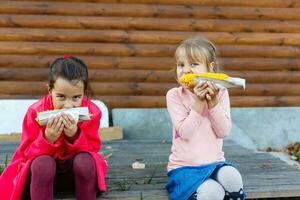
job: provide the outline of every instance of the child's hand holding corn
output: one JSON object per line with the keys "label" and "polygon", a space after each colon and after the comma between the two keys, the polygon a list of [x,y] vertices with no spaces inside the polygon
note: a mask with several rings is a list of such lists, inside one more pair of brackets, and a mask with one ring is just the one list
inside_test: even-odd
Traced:
{"label": "child's hand holding corn", "polygon": [[211,108],[215,106],[218,102],[218,98],[217,97],[219,90],[219,89],[214,82],[208,81],[201,81],[201,83],[197,85],[193,88],[193,91],[197,96],[200,101],[202,101],[206,100],[209,108]]}

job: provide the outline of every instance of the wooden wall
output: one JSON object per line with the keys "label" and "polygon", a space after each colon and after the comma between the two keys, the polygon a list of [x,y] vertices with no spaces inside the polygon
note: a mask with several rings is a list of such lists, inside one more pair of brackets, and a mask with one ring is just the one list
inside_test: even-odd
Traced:
{"label": "wooden wall", "polygon": [[246,91],[236,90],[231,90],[231,102],[233,107],[270,106],[300,106],[300,1],[294,0],[254,0],[250,1],[238,0],[82,0],[67,0],[5,1],[1,0],[0,5],[0,98],[36,98],[46,93],[46,82],[49,63],[56,57],[66,53],[80,57],[88,64],[95,97],[104,101],[110,108],[121,107],[165,107],[165,92],[176,84],[170,69],[174,66],[173,54],[177,44],[182,40],[189,37],[203,35],[212,40],[217,46],[220,65],[229,75],[247,78],[247,87]]}

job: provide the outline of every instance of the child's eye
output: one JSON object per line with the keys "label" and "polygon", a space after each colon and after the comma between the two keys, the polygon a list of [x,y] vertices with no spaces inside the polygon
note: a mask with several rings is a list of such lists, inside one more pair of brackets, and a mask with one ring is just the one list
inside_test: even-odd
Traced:
{"label": "child's eye", "polygon": [[72,100],[76,101],[82,98],[80,97],[82,96],[76,96],[72,98],[74,99]]}
{"label": "child's eye", "polygon": [[59,98],[57,99],[64,100],[65,97],[61,95],[60,95],[56,97]]}
{"label": "child's eye", "polygon": [[184,66],[184,64],[183,63],[179,63],[178,62],[177,67],[183,68]]}
{"label": "child's eye", "polygon": [[193,63],[192,62],[191,67],[196,67],[200,65],[197,63]]}

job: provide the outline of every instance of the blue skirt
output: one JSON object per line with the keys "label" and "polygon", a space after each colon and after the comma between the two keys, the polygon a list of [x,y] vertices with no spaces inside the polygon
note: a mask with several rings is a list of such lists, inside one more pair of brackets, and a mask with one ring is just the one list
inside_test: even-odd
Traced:
{"label": "blue skirt", "polygon": [[216,172],[222,167],[227,165],[235,167],[233,164],[226,162],[218,162],[211,164],[207,165],[195,166],[191,166],[183,167],[172,170],[167,174],[168,176],[168,182],[166,186],[166,188],[169,193],[169,199],[172,200],[188,200],[196,191],[199,186],[207,179],[212,176],[214,172]]}

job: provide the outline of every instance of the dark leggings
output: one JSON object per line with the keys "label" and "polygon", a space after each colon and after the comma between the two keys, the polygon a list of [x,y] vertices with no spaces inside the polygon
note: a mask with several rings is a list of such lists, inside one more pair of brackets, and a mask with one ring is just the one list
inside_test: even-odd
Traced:
{"label": "dark leggings", "polygon": [[74,190],[75,188],[76,199],[81,200],[96,200],[97,187],[96,170],[95,164],[92,156],[88,153],[79,153],[71,160],[62,164],[56,161],[53,157],[46,155],[40,156],[33,160],[30,168],[31,172],[30,183],[30,192],[31,200],[53,200],[53,191],[64,191],[64,187],[67,190]]}

